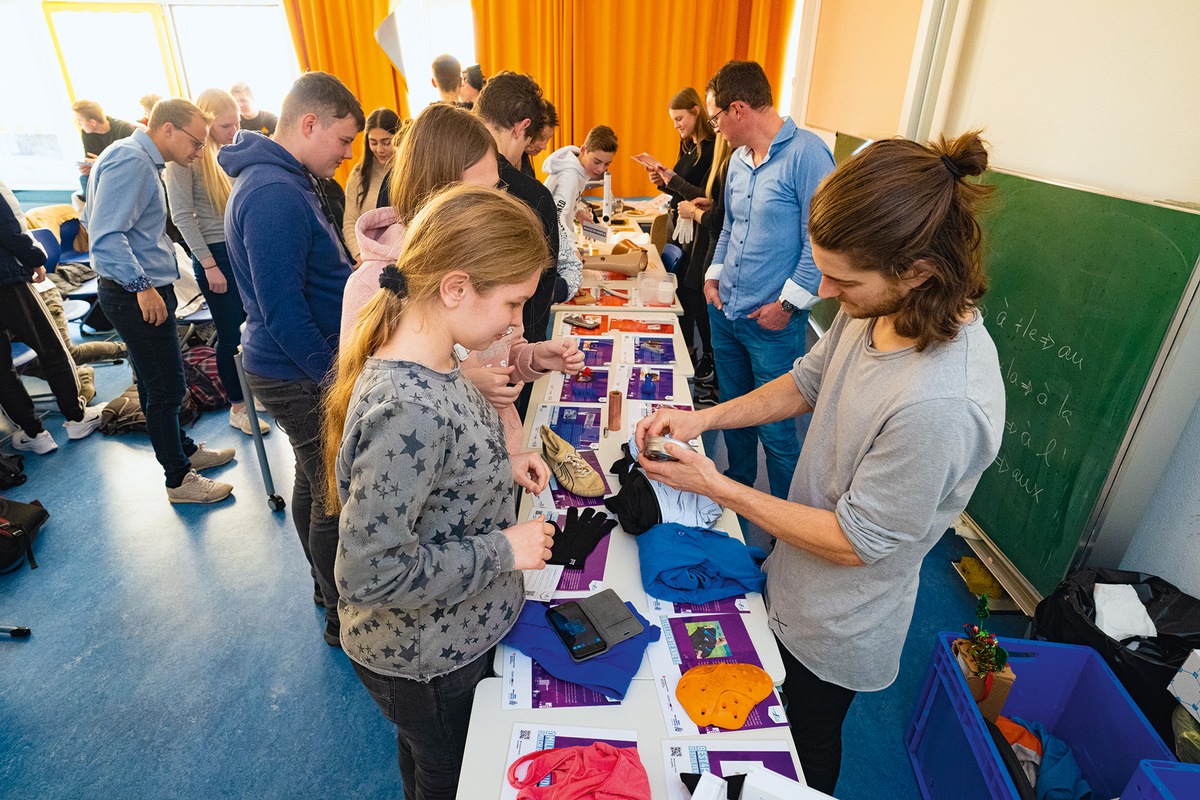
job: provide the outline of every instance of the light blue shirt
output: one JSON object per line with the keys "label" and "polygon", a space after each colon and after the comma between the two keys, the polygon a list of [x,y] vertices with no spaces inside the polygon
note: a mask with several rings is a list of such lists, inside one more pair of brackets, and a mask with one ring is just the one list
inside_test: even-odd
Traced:
{"label": "light blue shirt", "polygon": [[783,125],[772,142],[765,159],[755,167],[749,146],[738,147],[730,162],[725,193],[725,221],[706,279],[720,279],[719,290],[724,312],[728,319],[744,318],[762,306],[783,299],[804,310],[814,305],[821,276],[814,263],[807,229],[811,196],[822,179],[834,169],[832,153],[815,134],[798,128],[790,117],[783,117]]}
{"label": "light blue shirt", "polygon": [[90,175],[87,192],[88,200],[81,220],[89,234],[92,265],[97,274],[120,284],[129,292],[172,284],[179,276],[174,246],[166,233],[167,205],[161,171],[166,163],[146,131],[136,130],[131,136],[113,143],[97,158]]}

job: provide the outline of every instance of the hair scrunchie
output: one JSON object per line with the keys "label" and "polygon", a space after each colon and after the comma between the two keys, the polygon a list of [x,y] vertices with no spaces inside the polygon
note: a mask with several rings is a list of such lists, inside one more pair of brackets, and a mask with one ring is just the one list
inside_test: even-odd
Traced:
{"label": "hair scrunchie", "polygon": [[408,295],[408,286],[406,276],[397,268],[395,264],[390,264],[385,266],[379,278],[379,283],[380,287],[389,291],[396,295],[400,299],[405,299]]}
{"label": "hair scrunchie", "polygon": [[947,169],[953,176],[956,180],[962,178],[965,174],[948,154],[942,154],[941,159]]}

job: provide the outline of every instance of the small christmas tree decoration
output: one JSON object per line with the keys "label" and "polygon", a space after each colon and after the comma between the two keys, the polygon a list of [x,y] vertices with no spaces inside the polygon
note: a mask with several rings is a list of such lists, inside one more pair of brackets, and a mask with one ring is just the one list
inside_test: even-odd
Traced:
{"label": "small christmas tree decoration", "polygon": [[966,624],[962,626],[967,638],[954,641],[952,647],[983,717],[993,722],[1001,712],[1015,676],[1008,664],[1008,652],[999,644],[995,635],[986,630],[983,624],[990,616],[987,594],[982,594],[976,609],[977,624]]}

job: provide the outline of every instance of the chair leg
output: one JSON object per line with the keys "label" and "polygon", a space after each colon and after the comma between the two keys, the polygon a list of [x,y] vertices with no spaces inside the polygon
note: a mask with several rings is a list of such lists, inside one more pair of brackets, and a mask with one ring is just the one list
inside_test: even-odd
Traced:
{"label": "chair leg", "polygon": [[260,469],[267,495],[267,502],[270,509],[277,512],[283,510],[286,506],[284,499],[276,493],[259,423],[253,394],[246,377],[242,362],[242,353],[240,347],[234,357],[234,361],[243,394],[251,431]]}

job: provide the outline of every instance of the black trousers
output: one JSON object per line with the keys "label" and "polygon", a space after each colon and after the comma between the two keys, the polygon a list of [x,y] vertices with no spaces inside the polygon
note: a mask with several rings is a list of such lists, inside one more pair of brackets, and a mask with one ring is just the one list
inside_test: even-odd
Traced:
{"label": "black trousers", "polygon": [[842,726],[856,692],[820,679],[794,657],[782,643],[778,642],[786,671],[783,693],[787,699],[787,712],[793,737],[807,784],[812,787],[827,794],[833,795],[839,777],[842,753]]}
{"label": "black trousers", "polygon": [[83,420],[84,410],[75,364],[59,335],[49,311],[39,298],[31,283],[19,283],[0,286],[0,408],[29,436],[36,436],[44,430],[33,403],[13,365],[11,341],[24,343],[37,353],[41,371],[54,395],[60,410],[69,421]]}

